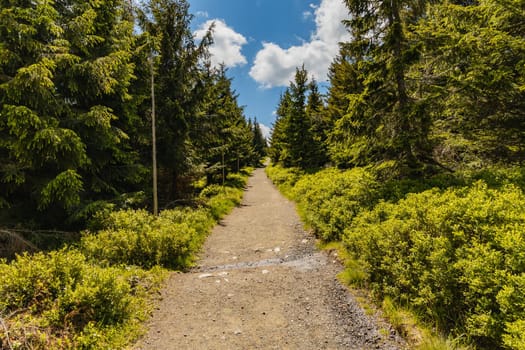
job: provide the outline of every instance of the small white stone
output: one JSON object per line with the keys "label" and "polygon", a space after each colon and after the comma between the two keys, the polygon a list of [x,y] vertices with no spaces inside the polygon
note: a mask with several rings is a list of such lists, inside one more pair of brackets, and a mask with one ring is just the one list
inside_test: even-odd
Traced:
{"label": "small white stone", "polygon": [[267,270],[262,270],[262,274],[267,274],[270,272]]}
{"label": "small white stone", "polygon": [[274,250],[274,252],[280,252],[281,251],[280,247],[276,247]]}
{"label": "small white stone", "polygon": [[213,277],[213,274],[209,273],[204,273],[206,274],[202,274],[197,277],[200,279],[206,278]]}

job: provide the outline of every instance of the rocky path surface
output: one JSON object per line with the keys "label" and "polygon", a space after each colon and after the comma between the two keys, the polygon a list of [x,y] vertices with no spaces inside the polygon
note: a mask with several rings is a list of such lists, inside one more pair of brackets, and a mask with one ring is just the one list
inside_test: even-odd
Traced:
{"label": "rocky path surface", "polygon": [[337,281],[336,275],[342,268],[329,254],[315,250],[314,238],[303,230],[294,206],[279,193],[267,178],[263,169],[257,169],[249,181],[242,205],[236,209],[215,228],[205,245],[197,267],[188,273],[172,273],[162,293],[162,298],[150,322],[148,334],[135,345],[135,350],[158,349],[391,349],[404,349],[403,341],[385,324],[364,312],[346,288]]}

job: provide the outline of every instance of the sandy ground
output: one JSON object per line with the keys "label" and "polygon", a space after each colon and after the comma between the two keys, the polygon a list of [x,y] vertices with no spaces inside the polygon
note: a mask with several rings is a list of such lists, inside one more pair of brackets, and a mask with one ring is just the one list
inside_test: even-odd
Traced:
{"label": "sandy ground", "polygon": [[135,345],[135,350],[158,349],[397,349],[405,348],[404,342],[383,322],[365,313],[348,290],[337,281],[336,275],[342,268],[332,255],[316,250],[314,238],[302,229],[294,204],[284,198],[267,179],[263,169],[257,169],[249,181],[242,205],[237,208],[216,227],[204,246],[198,265],[190,273],[173,273],[167,281],[158,306],[148,325],[149,333]]}

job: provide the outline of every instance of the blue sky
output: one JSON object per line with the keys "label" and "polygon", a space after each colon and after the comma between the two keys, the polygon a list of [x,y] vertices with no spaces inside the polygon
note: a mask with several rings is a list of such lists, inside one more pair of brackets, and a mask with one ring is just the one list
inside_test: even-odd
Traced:
{"label": "blue sky", "polygon": [[346,18],[347,12],[341,0],[189,0],[191,13],[195,16],[191,26],[197,38],[201,37],[210,23],[215,22],[214,45],[211,49],[212,61],[217,64],[224,62],[229,69],[229,75],[233,80],[233,87],[239,96],[239,103],[245,107],[245,116],[256,119],[265,126],[270,127],[275,119],[274,114],[280,95],[293,77],[295,68],[304,64],[307,70],[320,82],[327,81],[327,68],[338,51],[338,42],[348,40],[348,35],[340,20]]}

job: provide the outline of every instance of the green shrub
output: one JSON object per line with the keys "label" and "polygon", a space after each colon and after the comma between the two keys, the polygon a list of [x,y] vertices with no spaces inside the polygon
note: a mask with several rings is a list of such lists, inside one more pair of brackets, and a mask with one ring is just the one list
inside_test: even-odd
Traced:
{"label": "green shrub", "polygon": [[86,273],[86,264],[85,257],[77,251],[68,251],[60,250],[48,254],[40,253],[32,255],[26,254],[19,256],[10,264],[0,264],[0,309],[7,313],[20,309],[28,309],[34,313],[39,313],[52,307],[53,302],[66,290],[76,286]]}
{"label": "green shrub", "polygon": [[80,245],[82,251],[92,260],[105,265],[134,265],[149,269],[157,265],[174,269],[183,269],[188,267],[193,261],[195,254],[200,248],[215,222],[231,211],[233,207],[240,204],[247,177],[231,173],[228,178],[237,184],[240,188],[212,185],[202,190],[200,197],[205,205],[199,209],[181,208],[163,211],[156,217],[144,210],[124,210],[110,213],[100,220],[99,226],[103,228],[97,232],[87,232],[83,235]]}
{"label": "green shrub", "polygon": [[353,262],[341,278],[361,285],[365,284],[380,298],[391,298],[396,302],[411,308],[432,324],[442,330],[475,343],[481,348],[500,348],[525,349],[525,251],[525,196],[522,191],[525,187],[525,170],[521,168],[499,168],[439,174],[427,179],[387,179],[383,182],[376,180],[382,176],[374,171],[357,168],[345,171],[330,168],[308,176],[298,170],[273,166],[266,169],[268,175],[286,196],[296,201],[303,220],[324,240],[336,240],[342,237]]}
{"label": "green shrub", "polygon": [[265,170],[268,176],[284,195],[290,198],[293,187],[298,180],[304,175],[304,171],[298,168],[284,168],[278,165],[273,165],[271,166],[267,166]]}
{"label": "green shrub", "polygon": [[14,348],[33,348],[37,349],[60,348],[79,348],[76,336],[96,325],[100,338],[110,343],[108,336],[115,328],[120,329],[140,316],[144,309],[145,290],[150,288],[158,272],[150,273],[135,269],[104,268],[89,263],[78,250],[65,250],[19,256],[9,264],[4,263],[0,264],[0,309],[9,333],[0,332],[0,345],[7,345],[9,335],[9,341]]}
{"label": "green shrub", "polygon": [[[150,292],[158,287],[163,273],[159,266],[181,269],[189,265],[216,221],[240,203],[247,177],[232,175],[227,178],[235,187],[213,187],[202,192],[201,196],[205,205],[198,209],[182,208],[162,211],[159,216],[154,216],[143,210],[104,211],[91,222],[97,232],[85,232],[79,244],[79,250],[65,249],[53,252],[19,256],[9,264],[0,261],[0,319],[9,331],[0,333],[0,348],[64,349],[123,348],[140,332],[140,321],[144,320],[149,309],[146,300]],[[145,271],[133,265],[152,269]]]}
{"label": "green shrub", "polygon": [[[189,264],[194,253],[193,241],[198,235],[197,230],[189,225],[194,225],[202,230],[202,226],[209,226],[207,217],[202,217],[203,223],[196,221],[192,223],[182,222],[181,218],[174,214],[166,213],[156,217],[142,210],[129,210],[112,213],[106,221],[107,229],[94,233],[86,233],[81,239],[81,248],[84,253],[93,260],[106,265],[134,265],[149,268],[157,265],[177,269],[185,268]],[[176,217],[179,222],[171,220]]]}
{"label": "green shrub", "polygon": [[525,251],[525,241],[523,234],[525,227],[525,196],[517,187],[509,186],[498,190],[490,189],[481,181],[471,187],[441,191],[436,189],[410,195],[396,203],[380,203],[371,211],[363,212],[355,218],[351,226],[345,230],[344,241],[350,251],[362,264],[369,287],[381,297],[389,296],[404,304],[410,304],[430,321],[435,323],[442,329],[451,331],[457,335],[464,334],[481,346],[491,348],[501,346],[503,340],[509,345],[520,341],[515,330],[520,328],[524,315],[522,306],[525,302],[525,293],[519,288],[525,268],[522,258]]}
{"label": "green shrub", "polygon": [[344,171],[334,169],[327,169],[314,174],[304,176],[294,185],[291,196],[296,200],[305,223],[313,228],[317,235],[326,241],[338,240],[344,229],[350,225],[354,217],[364,209],[372,207],[378,201],[378,184],[370,173],[361,168]]}
{"label": "green shrub", "polygon": [[209,210],[212,216],[216,221],[223,217],[230,212],[233,208],[241,203],[243,192],[243,190],[235,188],[224,187],[221,192],[211,198],[207,201],[206,206]]}

